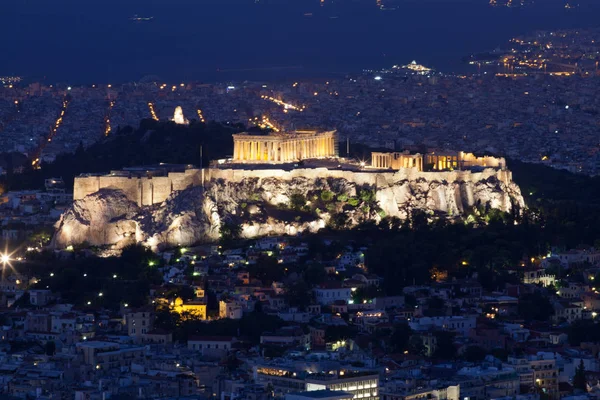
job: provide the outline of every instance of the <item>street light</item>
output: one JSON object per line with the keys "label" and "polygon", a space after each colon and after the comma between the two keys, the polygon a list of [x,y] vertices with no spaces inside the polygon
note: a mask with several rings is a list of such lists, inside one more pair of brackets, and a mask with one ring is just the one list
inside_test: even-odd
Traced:
{"label": "street light", "polygon": [[7,254],[2,254],[0,257],[0,259],[3,264],[8,264],[6,263],[10,262],[10,256]]}

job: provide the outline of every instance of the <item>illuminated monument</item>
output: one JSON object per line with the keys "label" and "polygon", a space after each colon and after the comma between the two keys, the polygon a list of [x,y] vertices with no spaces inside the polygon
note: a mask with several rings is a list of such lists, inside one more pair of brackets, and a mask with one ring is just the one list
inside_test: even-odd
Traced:
{"label": "illuminated monument", "polygon": [[188,125],[189,121],[184,117],[183,111],[181,106],[177,106],[174,112],[174,117],[173,115],[172,121],[180,125]]}
{"label": "illuminated monument", "polygon": [[372,156],[371,167],[382,169],[399,170],[407,168],[415,168],[419,171],[465,170],[472,168],[490,168],[503,170],[507,168],[505,158],[488,156],[478,157],[471,153],[460,152],[433,152],[425,154],[411,154],[407,151],[403,152],[372,152]]}
{"label": "illuminated monument", "polygon": [[305,159],[337,157],[336,131],[297,130],[292,132],[287,132],[264,134],[241,133],[233,135],[234,145],[233,162],[238,163],[281,163],[299,161]]}
{"label": "illuminated monument", "polygon": [[[75,178],[73,196],[74,202],[57,223],[53,245],[58,248],[85,243],[97,246],[111,245],[117,250],[134,243],[141,243],[155,250],[165,248],[220,240],[223,223],[236,223],[240,228],[240,238],[252,238],[269,235],[296,235],[303,232],[315,233],[327,226],[334,214],[345,213],[348,219],[347,228],[357,226],[364,221],[381,222],[385,216],[409,219],[415,210],[447,217],[451,221],[459,221],[478,205],[518,214],[526,207],[519,187],[515,184],[503,158],[477,157],[470,153],[442,151],[412,154],[408,152],[373,152],[371,166],[342,159],[328,160],[337,156],[336,131],[313,131],[262,134],[245,132],[233,135],[234,149],[233,159],[219,160],[207,168],[197,168],[192,165],[174,165],[166,164],[129,168],[104,174],[84,174]],[[290,220],[270,211],[286,205],[292,207],[292,195],[297,193],[307,200],[315,195],[316,191],[328,191],[336,194],[332,209],[313,208],[307,220]],[[175,301],[172,311],[197,313],[205,319],[205,305]],[[369,203],[360,196],[366,190],[373,194]],[[323,159],[317,162],[294,163],[310,159]],[[352,199],[357,205],[346,202],[343,198]],[[307,201],[303,207],[314,207]]]}

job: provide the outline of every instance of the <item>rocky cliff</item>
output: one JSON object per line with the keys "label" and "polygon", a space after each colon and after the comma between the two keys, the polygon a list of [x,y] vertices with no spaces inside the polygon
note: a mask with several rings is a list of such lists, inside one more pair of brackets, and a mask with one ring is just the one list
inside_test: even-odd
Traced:
{"label": "rocky cliff", "polygon": [[136,242],[155,248],[214,241],[225,231],[249,238],[273,234],[295,234],[306,231],[315,232],[329,224],[338,228],[350,228],[366,221],[378,222],[385,217],[409,218],[416,209],[442,218],[459,219],[475,207],[493,208],[508,212],[520,212],[525,206],[518,186],[511,181],[510,172],[488,169],[480,172],[461,171],[428,173],[360,173],[332,171],[277,173],[272,172],[236,171],[235,175],[213,174],[205,189],[197,186],[174,192],[161,204],[140,207],[119,188],[104,188],[77,201],[65,212],[57,223],[54,243],[59,248],[86,242],[92,245],[111,245],[117,248]]}

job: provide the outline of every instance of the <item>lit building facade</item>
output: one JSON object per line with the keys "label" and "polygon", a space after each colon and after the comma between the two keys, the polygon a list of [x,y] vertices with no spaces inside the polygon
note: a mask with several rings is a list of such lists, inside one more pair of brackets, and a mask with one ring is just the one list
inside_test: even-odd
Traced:
{"label": "lit building facade", "polygon": [[487,168],[506,169],[506,162],[504,158],[488,156],[478,157],[472,153],[458,152],[432,152],[424,155],[420,154],[411,154],[407,151],[403,152],[373,152],[372,157],[371,166],[377,168],[397,170],[405,168],[415,168],[419,171],[425,171],[463,170],[476,167],[483,168]]}
{"label": "lit building facade", "polygon": [[379,374],[375,371],[363,371],[341,370],[314,373],[304,370],[302,371],[281,365],[258,365],[254,367],[254,378],[257,383],[272,385],[276,396],[286,395],[286,393],[302,391],[342,391],[350,394],[354,399],[375,400],[379,400]]}
{"label": "lit building facade", "polygon": [[194,317],[202,320],[206,320],[206,311],[207,305],[203,302],[199,302],[195,301],[184,303],[182,299],[179,297],[171,304],[171,310],[179,314],[183,314],[183,318],[187,318],[187,314]]}
{"label": "lit building facade", "polygon": [[151,331],[153,327],[154,315],[153,309],[152,311],[150,307],[145,307],[138,310],[133,310],[127,313],[125,317],[127,327],[128,335],[133,338],[140,339],[147,333]]}
{"label": "lit building facade", "polygon": [[421,172],[423,169],[423,156],[420,154],[410,154],[407,152],[372,152],[372,161],[371,165],[376,168],[381,168],[397,170],[404,168],[416,168]]}
{"label": "lit building facade", "polygon": [[233,134],[234,147],[233,161],[241,163],[281,163],[299,161],[305,159],[337,157],[337,150],[336,131],[327,131],[321,132],[314,130],[298,130],[293,132],[279,133],[272,133],[265,135],[259,135],[248,133]]}

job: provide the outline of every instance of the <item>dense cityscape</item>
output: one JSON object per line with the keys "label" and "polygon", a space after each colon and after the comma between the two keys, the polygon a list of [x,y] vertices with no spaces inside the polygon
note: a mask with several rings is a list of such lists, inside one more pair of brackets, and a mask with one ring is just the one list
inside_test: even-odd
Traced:
{"label": "dense cityscape", "polygon": [[[538,31],[510,39],[493,50],[464,57],[473,73],[448,73],[415,61],[329,77],[217,82],[174,82],[151,75],[131,83],[41,83],[24,76],[0,76],[0,201],[2,277],[0,283],[0,397],[28,399],[381,400],[517,400],[592,399],[600,397],[600,214],[600,133],[600,29]],[[529,1],[491,1],[493,7],[527,7]],[[153,17],[135,16],[135,22],[151,23]],[[383,11],[394,5],[376,2]]]}

